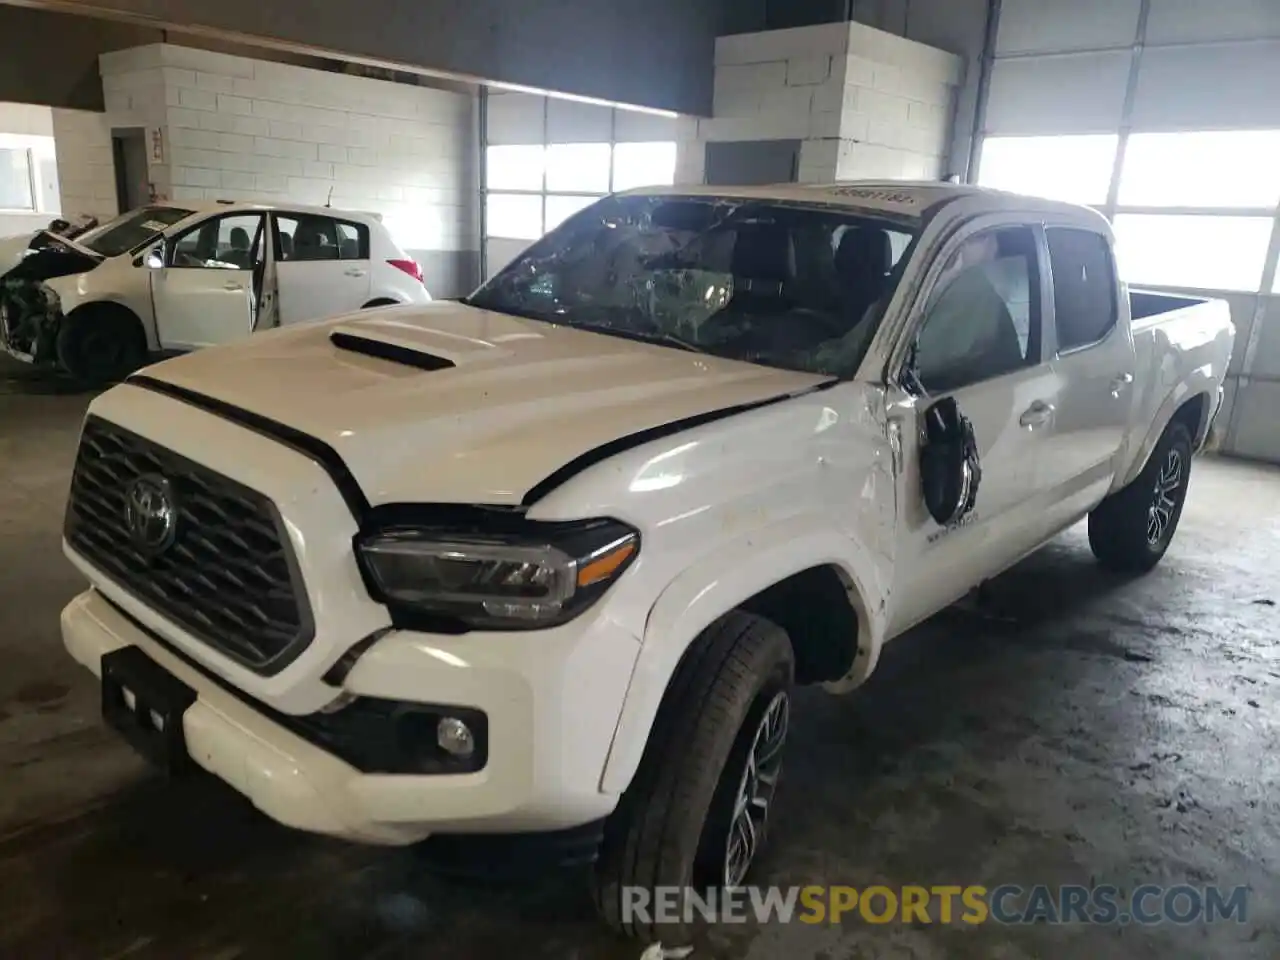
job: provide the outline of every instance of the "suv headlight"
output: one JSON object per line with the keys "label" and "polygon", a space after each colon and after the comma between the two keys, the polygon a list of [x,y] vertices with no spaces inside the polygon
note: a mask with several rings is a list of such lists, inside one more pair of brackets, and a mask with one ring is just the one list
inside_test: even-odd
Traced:
{"label": "suv headlight", "polygon": [[396,612],[454,621],[465,627],[508,629],[538,629],[562,623],[580,614],[603,594],[639,553],[640,539],[637,530],[617,521],[605,519],[566,523],[520,520],[493,531],[430,525],[407,525],[384,528],[357,540],[357,552],[372,593]]}

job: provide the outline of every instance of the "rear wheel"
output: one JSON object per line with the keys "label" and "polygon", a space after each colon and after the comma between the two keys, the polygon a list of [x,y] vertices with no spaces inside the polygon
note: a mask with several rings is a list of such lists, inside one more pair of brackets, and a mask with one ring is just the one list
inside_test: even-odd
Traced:
{"label": "rear wheel", "polygon": [[75,311],[63,320],[58,333],[56,347],[59,363],[72,377],[89,383],[102,384],[120,380],[144,364],[146,359],[146,344],[141,325],[136,316],[126,308],[113,304],[93,304]]}
{"label": "rear wheel", "polygon": [[[658,915],[656,890],[717,889],[740,886],[764,845],[780,773],[790,714],[794,659],[789,637],[778,625],[752,614],[734,611],[706,629],[681,663],[657,716],[636,776],[607,824],[595,875],[595,900],[605,921],[628,936],[679,944],[692,935],[679,908],[671,918]],[[647,910],[631,909],[647,896]]]}
{"label": "rear wheel", "polygon": [[1167,550],[1176,530],[1187,494],[1192,454],[1192,437],[1184,423],[1174,422],[1168,426],[1144,468],[1137,478],[1126,487],[1102,502],[1089,516],[1088,531],[1091,548],[1101,564],[1110,569],[1127,572],[1146,572],[1155,566]]}

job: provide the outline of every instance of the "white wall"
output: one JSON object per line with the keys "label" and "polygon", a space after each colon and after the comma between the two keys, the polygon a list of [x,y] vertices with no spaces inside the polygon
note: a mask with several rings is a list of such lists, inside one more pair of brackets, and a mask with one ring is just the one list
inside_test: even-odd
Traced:
{"label": "white wall", "polygon": [[109,124],[106,115],[92,112],[62,109],[53,109],[52,126],[55,145],[62,214],[69,219],[89,215],[104,221],[118,214],[117,193]]}
{"label": "white wall", "polygon": [[37,187],[36,208],[30,211],[8,210],[0,209],[0,237],[30,232],[43,227],[57,214],[59,207],[57,179],[53,164],[54,148],[51,109],[47,107],[4,102],[0,104],[0,147],[32,150],[37,166]]}
{"label": "white wall", "polygon": [[422,263],[431,290],[449,296],[470,286],[462,275],[475,269],[479,239],[476,227],[475,98],[470,95],[327,72],[159,43],[105,55],[101,59],[110,123],[162,128],[164,157],[150,166],[157,192],[174,200],[247,199],[323,204],[380,213],[398,243]]}
{"label": "white wall", "polygon": [[837,23],[718,38],[716,45],[714,117],[685,124],[679,169],[681,182],[701,182],[704,172],[701,158],[707,141],[802,140],[799,177],[802,183],[861,178],[934,178],[941,175],[949,148],[955,89],[964,77],[961,57],[857,23]]}

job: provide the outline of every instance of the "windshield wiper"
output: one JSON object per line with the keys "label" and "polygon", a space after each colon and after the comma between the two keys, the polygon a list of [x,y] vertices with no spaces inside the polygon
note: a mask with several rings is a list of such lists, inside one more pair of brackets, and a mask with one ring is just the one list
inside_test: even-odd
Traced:
{"label": "windshield wiper", "polygon": [[564,325],[578,329],[615,336],[640,342],[655,343],[673,347],[690,352],[705,354],[707,350],[674,334],[661,331],[646,332],[642,331],[624,330],[609,326],[577,323]]}

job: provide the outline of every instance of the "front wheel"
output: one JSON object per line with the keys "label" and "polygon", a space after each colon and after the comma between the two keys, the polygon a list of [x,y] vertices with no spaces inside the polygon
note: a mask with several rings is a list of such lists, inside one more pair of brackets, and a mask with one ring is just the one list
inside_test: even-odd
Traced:
{"label": "front wheel", "polygon": [[80,308],[64,319],[58,332],[56,350],[60,365],[74,378],[92,384],[105,384],[121,380],[146,362],[146,344],[140,323],[129,310],[114,304],[99,304]]}
{"label": "front wheel", "polygon": [[691,935],[683,905],[663,903],[664,891],[715,890],[740,886],[765,844],[789,723],[795,659],[787,633],[759,616],[734,611],[707,628],[695,642],[678,669],[657,716],[636,775],[607,824],[595,875],[595,897],[602,916],[614,928],[645,941],[683,942]]}
{"label": "front wheel", "polygon": [[1176,530],[1186,498],[1192,455],[1192,437],[1186,426],[1179,421],[1168,426],[1140,474],[1127,486],[1105,500],[1089,515],[1088,532],[1091,549],[1101,565],[1109,569],[1126,572],[1146,572],[1155,566],[1167,550]]}

